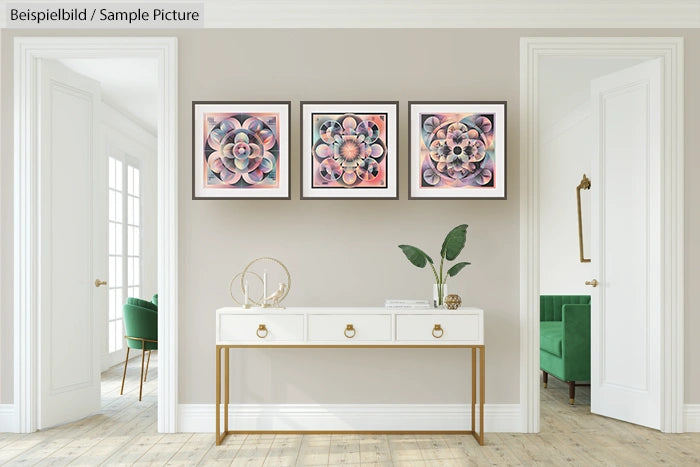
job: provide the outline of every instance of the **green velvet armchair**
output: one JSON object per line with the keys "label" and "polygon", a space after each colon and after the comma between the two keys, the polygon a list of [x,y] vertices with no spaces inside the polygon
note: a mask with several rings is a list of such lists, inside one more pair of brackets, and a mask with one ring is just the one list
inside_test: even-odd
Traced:
{"label": "green velvet armchair", "polygon": [[[158,322],[157,306],[150,302],[135,298],[128,298],[126,303],[123,307],[123,314],[126,337],[127,351],[120,394],[123,394],[124,385],[129,357],[130,349],[139,349],[142,351],[141,358],[141,374],[140,379],[139,402],[142,398],[143,383],[147,377],[151,354],[151,350],[157,350]],[[148,361],[145,367],[145,375],[144,372],[144,358],[147,351],[148,353]]]}
{"label": "green velvet armchair", "polygon": [[569,384],[569,404],[574,404],[576,386],[587,386],[591,385],[582,383],[590,381],[590,303],[591,299],[589,295],[567,295],[562,296],[542,295],[540,299],[540,366],[543,373],[543,382],[546,389],[549,374]]}

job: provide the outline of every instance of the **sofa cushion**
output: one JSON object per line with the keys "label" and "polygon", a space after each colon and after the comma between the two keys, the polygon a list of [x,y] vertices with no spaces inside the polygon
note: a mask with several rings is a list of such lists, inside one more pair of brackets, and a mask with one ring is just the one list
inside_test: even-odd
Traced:
{"label": "sofa cushion", "polygon": [[591,304],[591,299],[590,295],[540,295],[540,321],[562,321],[562,306],[566,304]]}
{"label": "sofa cushion", "polygon": [[563,329],[561,321],[542,321],[540,324],[540,349],[562,358],[562,339]]}

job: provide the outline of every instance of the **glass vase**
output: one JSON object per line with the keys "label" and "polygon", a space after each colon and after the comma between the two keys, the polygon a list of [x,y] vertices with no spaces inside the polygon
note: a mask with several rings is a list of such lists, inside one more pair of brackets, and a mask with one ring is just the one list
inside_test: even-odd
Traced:
{"label": "glass vase", "polygon": [[443,283],[441,284],[433,284],[433,304],[434,308],[440,308],[444,306],[444,300],[448,293],[447,284]]}

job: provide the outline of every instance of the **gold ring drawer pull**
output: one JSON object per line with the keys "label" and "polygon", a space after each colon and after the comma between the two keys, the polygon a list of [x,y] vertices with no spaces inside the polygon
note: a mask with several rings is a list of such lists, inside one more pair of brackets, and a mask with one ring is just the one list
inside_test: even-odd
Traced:
{"label": "gold ring drawer pull", "polygon": [[434,329],[433,327],[432,333],[433,337],[437,338],[441,338],[443,336],[444,332],[440,324],[435,324]]}
{"label": "gold ring drawer pull", "polygon": [[[258,338],[266,338],[269,332],[265,324],[260,324],[257,330],[256,329],[256,334]],[[264,331],[264,335],[263,333]]]}
{"label": "gold ring drawer pull", "polygon": [[355,336],[356,332],[356,331],[354,328],[353,324],[347,324],[345,330],[344,329],[344,334],[346,338],[352,338]]}

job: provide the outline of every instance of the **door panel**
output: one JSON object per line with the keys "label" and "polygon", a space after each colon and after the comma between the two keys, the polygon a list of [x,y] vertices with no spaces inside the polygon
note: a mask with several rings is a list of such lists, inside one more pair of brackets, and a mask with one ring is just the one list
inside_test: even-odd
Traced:
{"label": "door panel", "polygon": [[96,412],[100,406],[100,381],[98,344],[102,337],[97,325],[96,306],[106,300],[104,288],[96,288],[94,283],[101,258],[93,252],[104,251],[106,239],[95,235],[95,211],[99,203],[93,195],[93,179],[98,181],[101,164],[93,162],[97,139],[96,124],[100,101],[99,83],[72,72],[56,62],[39,61],[41,81],[38,101],[41,117],[40,169],[41,189],[41,226],[42,296],[39,338],[39,410],[38,425],[40,429],[75,420]]}
{"label": "door panel", "polygon": [[592,205],[597,214],[592,216],[592,265],[600,287],[592,289],[591,342],[591,410],[595,413],[655,428],[660,428],[660,278],[659,273],[660,247],[661,117],[661,63],[655,59],[595,80],[591,87],[593,107],[595,148],[592,175]]}

